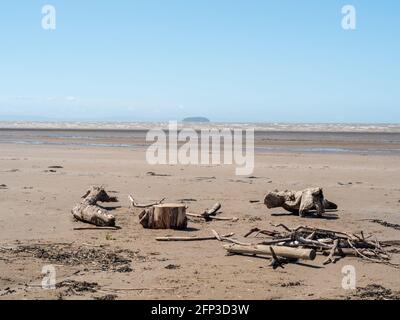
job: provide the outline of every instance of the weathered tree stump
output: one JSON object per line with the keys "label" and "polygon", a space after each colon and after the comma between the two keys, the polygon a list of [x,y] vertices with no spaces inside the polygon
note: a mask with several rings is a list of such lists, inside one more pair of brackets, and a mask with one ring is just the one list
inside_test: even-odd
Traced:
{"label": "weathered tree stump", "polygon": [[321,216],[325,211],[325,209],[337,209],[337,205],[325,199],[322,188],[310,188],[300,191],[282,191],[268,192],[265,197],[264,204],[269,208],[274,208],[281,207],[288,211],[293,213],[298,214],[302,217],[304,217],[306,213],[312,210],[316,210],[318,216]]}
{"label": "weathered tree stump", "polygon": [[93,224],[100,227],[109,226],[115,226],[115,217],[106,210],[97,205],[97,202],[116,202],[118,198],[114,197],[110,197],[102,187],[92,186],[82,198],[84,199],[73,208],[71,212],[76,219],[83,222]]}
{"label": "weathered tree stump", "polygon": [[140,221],[144,228],[157,229],[176,229],[181,230],[187,228],[187,223],[186,208],[185,204],[168,203],[162,204],[155,205],[148,209],[146,209],[140,213],[139,217]]}

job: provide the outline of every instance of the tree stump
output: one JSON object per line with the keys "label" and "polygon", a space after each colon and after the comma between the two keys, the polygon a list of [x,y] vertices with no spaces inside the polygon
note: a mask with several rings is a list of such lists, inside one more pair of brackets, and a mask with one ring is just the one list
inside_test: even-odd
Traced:
{"label": "tree stump", "polygon": [[325,199],[322,188],[310,188],[300,191],[282,191],[268,192],[264,200],[264,204],[269,208],[274,208],[281,207],[288,211],[293,213],[298,214],[302,217],[311,210],[316,210],[318,216],[321,216],[325,211],[325,209],[337,209],[337,205]]}
{"label": "tree stump", "polygon": [[187,228],[186,206],[183,204],[169,203],[161,204],[155,205],[150,208],[143,211],[139,216],[140,222],[144,228],[155,229],[176,229],[181,230]]}
{"label": "tree stump", "polygon": [[82,198],[83,200],[72,209],[72,213],[75,219],[87,223],[93,224],[101,227],[108,226],[112,227],[115,226],[115,219],[114,215],[108,213],[108,211],[98,206],[96,202],[116,202],[118,198],[114,197],[110,197],[102,187],[92,186]]}

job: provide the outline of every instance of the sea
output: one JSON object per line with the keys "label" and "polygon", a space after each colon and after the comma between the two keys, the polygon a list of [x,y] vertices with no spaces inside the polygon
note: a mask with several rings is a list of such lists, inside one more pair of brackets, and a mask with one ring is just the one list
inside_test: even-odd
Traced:
{"label": "sea", "polygon": [[[400,124],[366,124],[316,123],[220,123],[178,123],[179,130],[188,128],[196,130],[209,129],[253,129],[255,138],[255,151],[262,153],[284,152],[305,153],[332,153],[341,154],[346,153],[369,154],[400,155]],[[168,130],[169,122],[36,122],[20,121],[16,122],[6,121],[0,121],[0,144],[45,145],[51,145],[85,147],[104,147],[141,149],[149,145],[153,141],[146,141],[147,132],[152,129],[159,129]]]}

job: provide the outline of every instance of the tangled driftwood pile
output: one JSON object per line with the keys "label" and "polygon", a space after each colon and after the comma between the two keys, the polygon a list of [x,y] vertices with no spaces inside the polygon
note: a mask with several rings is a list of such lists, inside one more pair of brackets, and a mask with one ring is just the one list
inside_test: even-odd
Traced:
{"label": "tangled driftwood pile", "polygon": [[[274,268],[281,266],[286,263],[295,262],[299,260],[314,260],[318,254],[327,256],[323,264],[335,263],[338,259],[348,256],[358,257],[371,262],[380,263],[384,263],[396,267],[400,267],[400,265],[394,264],[390,262],[391,258],[390,253],[386,248],[396,246],[400,246],[400,241],[386,241],[370,240],[371,236],[365,236],[362,231],[359,235],[344,232],[303,226],[291,229],[281,224],[274,227],[281,227],[285,231],[267,230],[263,230],[256,228],[250,230],[244,237],[247,238],[257,239],[257,241],[247,242],[240,241],[234,238],[232,233],[225,235],[219,235],[215,230],[211,230],[213,234],[212,236],[199,237],[157,237],[156,241],[194,241],[217,240],[223,242],[228,242],[231,244],[223,246],[229,254],[236,254],[256,256],[265,256],[272,259],[271,264]],[[259,235],[263,236],[262,240]]]}
{"label": "tangled driftwood pile", "polygon": [[390,262],[391,256],[385,249],[387,247],[400,244],[395,241],[386,241],[371,240],[371,236],[366,236],[362,231],[360,234],[346,233],[347,232],[316,228],[305,226],[300,226],[292,229],[282,224],[280,224],[274,227],[282,227],[284,231],[252,229],[244,237],[249,237],[250,235],[257,236],[261,234],[268,237],[260,243],[264,245],[273,245],[292,248],[307,248],[315,250],[317,252],[328,256],[323,263],[325,264],[334,263],[341,257],[350,256],[355,256],[373,262],[390,264],[396,266]]}

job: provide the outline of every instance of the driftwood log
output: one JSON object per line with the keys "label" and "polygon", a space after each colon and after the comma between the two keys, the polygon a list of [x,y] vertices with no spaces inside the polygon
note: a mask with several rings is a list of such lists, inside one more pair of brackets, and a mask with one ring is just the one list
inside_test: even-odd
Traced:
{"label": "driftwood log", "polygon": [[279,246],[257,245],[246,246],[235,244],[230,245],[225,245],[224,247],[229,253],[242,254],[262,255],[271,256],[275,255],[279,257],[294,259],[310,260],[314,260],[316,256],[316,251],[312,249],[307,249],[295,248],[283,246]]}
{"label": "driftwood log", "polygon": [[155,239],[158,241],[198,241],[215,240],[222,241],[226,238],[232,237],[235,233],[231,233],[224,235],[220,235],[213,230],[213,235],[211,236],[207,236],[201,237],[197,236],[189,237],[178,237],[180,236],[174,237],[175,236],[158,237]]}
{"label": "driftwood log", "polygon": [[265,197],[264,204],[269,208],[274,208],[281,207],[288,211],[301,216],[304,217],[306,213],[312,210],[316,210],[317,215],[320,216],[325,212],[325,209],[337,209],[337,205],[325,199],[322,188],[310,188],[300,191],[282,191],[268,192]]}
{"label": "driftwood log", "polygon": [[158,204],[151,207],[142,211],[139,216],[140,222],[144,228],[155,229],[175,229],[182,230],[187,228],[186,206],[183,204],[169,203],[164,204]]}
{"label": "driftwood log", "polygon": [[71,211],[75,219],[87,223],[102,227],[115,227],[115,219],[114,215],[110,214],[107,210],[97,205],[97,202],[114,202],[118,201],[116,197],[110,197],[106,192],[103,187],[93,186],[86,192],[86,194],[82,197],[82,201],[74,207]]}
{"label": "driftwood log", "polygon": [[159,241],[198,241],[213,240],[217,240],[223,242],[228,242],[245,246],[249,246],[254,244],[250,243],[244,243],[232,238],[231,238],[234,234],[235,233],[231,233],[224,235],[220,235],[219,233],[212,229],[211,231],[213,235],[212,236],[196,237],[198,236],[188,237],[175,237],[171,236],[163,237],[157,237],[156,240]]}

